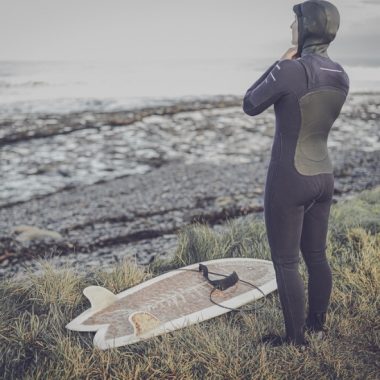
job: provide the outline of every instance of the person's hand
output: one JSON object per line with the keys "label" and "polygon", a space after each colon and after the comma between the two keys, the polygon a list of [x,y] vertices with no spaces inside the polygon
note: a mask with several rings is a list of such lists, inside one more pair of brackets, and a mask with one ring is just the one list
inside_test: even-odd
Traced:
{"label": "person's hand", "polygon": [[297,46],[293,47],[292,47],[287,50],[280,59],[280,60],[289,59],[296,59],[298,57],[297,52]]}

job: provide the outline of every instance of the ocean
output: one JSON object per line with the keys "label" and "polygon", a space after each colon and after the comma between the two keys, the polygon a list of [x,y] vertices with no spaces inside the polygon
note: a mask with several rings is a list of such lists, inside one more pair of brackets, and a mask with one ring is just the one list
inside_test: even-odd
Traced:
{"label": "ocean", "polygon": [[[180,60],[121,61],[117,62],[101,61],[0,61],[0,115],[16,115],[22,113],[65,113],[88,110],[107,111],[129,109],[141,106],[169,104],[175,99],[191,100],[216,95],[230,94],[243,96],[248,87],[277,59],[256,59],[246,60],[232,58],[230,59]],[[348,73],[351,85],[350,92],[373,92],[380,91],[380,66],[349,66],[339,61]]]}
{"label": "ocean", "polygon": [[[110,181],[118,177],[146,173],[162,165],[175,161],[187,164],[200,161],[219,163],[226,162],[250,162],[259,159],[261,153],[270,151],[274,113],[266,112],[254,119],[246,116],[237,102],[235,107],[200,109],[198,100],[217,103],[217,96],[231,95],[243,97],[247,89],[272,63],[271,59],[247,60],[231,59],[220,60],[191,60],[137,62],[65,61],[0,61],[0,153],[1,157],[0,184],[0,206],[56,192],[68,187],[87,185],[101,181]],[[378,150],[377,132],[378,96],[362,95],[350,99],[336,125],[329,141],[329,148],[353,147],[354,143],[346,141],[355,135],[355,144],[368,151]],[[380,92],[380,66],[347,66],[340,62],[350,76],[351,92]],[[177,105],[182,102],[195,105],[193,112],[178,112],[173,115],[160,114],[160,109],[129,124],[126,111],[149,106]],[[123,111],[119,116],[95,114],[104,111]],[[77,116],[71,112],[81,112]]]}

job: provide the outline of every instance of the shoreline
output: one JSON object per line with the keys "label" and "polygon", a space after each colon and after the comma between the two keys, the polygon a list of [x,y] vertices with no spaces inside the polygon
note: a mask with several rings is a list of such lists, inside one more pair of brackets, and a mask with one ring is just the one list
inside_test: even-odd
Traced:
{"label": "shoreline", "polygon": [[[0,147],[3,157],[0,175],[0,207],[8,207],[61,191],[129,176],[146,173],[173,162],[191,163],[196,162],[262,162],[271,148],[274,131],[274,116],[273,108],[253,118],[243,114],[240,97],[221,96],[203,100],[184,102],[163,106],[111,112],[81,112],[62,115],[50,114],[19,116],[0,119]],[[372,151],[380,150],[378,123],[380,111],[380,92],[373,95],[351,95],[345,105],[329,136],[328,148],[332,155],[334,150],[349,149]]]}
{"label": "shoreline", "polygon": [[[112,148],[121,138],[116,132],[145,131],[139,138],[122,140],[122,144],[130,143],[123,152],[132,153],[130,162],[142,164],[146,169],[135,173],[99,179],[92,183],[82,182],[48,194],[43,194],[28,200],[0,205],[0,278],[22,273],[22,265],[29,264],[37,270],[36,257],[53,256],[55,261],[90,269],[98,266],[111,265],[126,256],[135,258],[142,266],[158,257],[170,257],[177,243],[176,232],[185,225],[201,219],[215,228],[222,228],[228,218],[262,218],[265,177],[270,158],[270,151],[274,130],[273,109],[252,119],[240,111],[240,100],[227,97],[204,103],[194,109],[194,103],[169,108],[144,111],[146,115],[134,122],[127,122],[126,113],[93,113],[99,127],[90,126],[103,137],[101,127],[113,120],[113,129],[106,134]],[[330,155],[333,163],[335,180],[334,203],[380,184],[380,151],[377,147],[379,130],[377,126],[380,113],[380,93],[368,99],[353,96],[334,126],[331,135]],[[27,225],[57,233],[63,238],[57,239],[45,232],[24,234],[12,232],[13,227]],[[36,141],[47,142],[56,135],[27,139],[30,149],[36,148]],[[155,155],[147,148],[132,150],[141,141],[161,151],[161,155]],[[23,141],[2,145],[13,150],[27,142]],[[65,137],[79,138],[72,129]],[[52,174],[48,171],[37,175],[48,178]],[[77,152],[83,142],[70,152]],[[94,144],[94,152],[99,151],[99,146]],[[125,165],[125,156],[119,152],[124,158],[120,164]],[[76,167],[72,165],[71,171],[75,174]],[[74,159],[68,154],[68,162]],[[42,130],[48,126],[42,123]]]}

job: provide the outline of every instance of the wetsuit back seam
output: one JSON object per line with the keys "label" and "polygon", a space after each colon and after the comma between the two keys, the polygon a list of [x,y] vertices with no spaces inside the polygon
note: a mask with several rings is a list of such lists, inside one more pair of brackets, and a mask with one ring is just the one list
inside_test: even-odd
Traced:
{"label": "wetsuit back seam", "polygon": [[340,93],[345,95],[346,97],[347,95],[347,93],[339,87],[327,85],[319,85],[321,86],[316,86],[309,89],[309,91],[303,94],[299,99],[301,99],[306,96],[312,93],[322,92],[329,89]]}

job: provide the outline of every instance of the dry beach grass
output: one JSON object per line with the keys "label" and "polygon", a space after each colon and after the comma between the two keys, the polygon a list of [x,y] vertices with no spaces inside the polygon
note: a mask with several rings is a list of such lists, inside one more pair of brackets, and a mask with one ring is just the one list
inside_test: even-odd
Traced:
{"label": "dry beach grass", "polygon": [[[71,268],[56,269],[46,260],[42,274],[29,273],[24,279],[4,279],[0,284],[1,301],[0,310],[0,373],[7,379],[29,378],[38,379],[185,379],[202,378],[225,379],[379,379],[380,301],[380,187],[360,193],[357,197],[333,205],[330,218],[327,253],[333,272],[333,290],[327,321],[329,333],[325,340],[318,340],[312,335],[306,335],[311,344],[305,353],[290,345],[271,347],[260,343],[260,336],[268,332],[283,333],[283,321],[277,292],[270,294],[260,311],[247,313],[231,312],[210,320],[129,346],[102,351],[93,347],[92,339],[95,333],[72,332],[64,328],[66,324],[90,305],[81,292],[88,285],[101,285],[116,293],[169,270],[199,261],[225,257],[251,257],[271,259],[263,222],[259,220],[245,223],[233,220],[227,221],[225,233],[217,233],[206,225],[198,223],[188,225],[178,233],[178,246],[174,259],[169,262],[158,259],[148,267],[141,267],[127,260],[110,271],[101,270],[81,276]],[[305,264],[301,261],[300,270],[306,286],[307,276]],[[253,307],[251,303],[241,309]],[[265,301],[261,300],[256,303],[260,305]]]}

